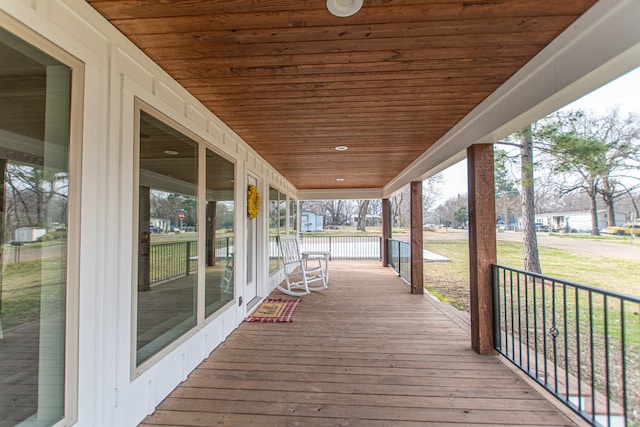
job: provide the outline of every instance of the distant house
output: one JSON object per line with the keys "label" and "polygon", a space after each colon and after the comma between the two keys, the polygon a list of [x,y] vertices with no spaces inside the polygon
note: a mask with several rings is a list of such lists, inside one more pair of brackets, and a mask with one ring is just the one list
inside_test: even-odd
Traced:
{"label": "distant house", "polygon": [[41,237],[46,234],[47,230],[43,228],[31,227],[23,227],[15,230],[15,242],[36,242]]}
{"label": "distant house", "polygon": [[150,221],[150,231],[153,233],[167,232],[169,228],[169,225],[166,220],[157,218],[151,218]]}
{"label": "distant house", "polygon": [[[558,231],[562,230],[576,232],[590,233],[592,228],[591,216],[590,212],[579,211],[577,212],[550,212],[535,215],[535,221],[536,225],[547,226],[552,231]],[[606,227],[608,222],[607,214],[607,210],[597,210],[598,227],[602,229]],[[616,224],[623,224],[626,220],[626,215],[617,211],[615,220]]]}
{"label": "distant house", "polygon": [[307,211],[302,211],[300,218],[300,232],[322,231],[324,228],[324,217],[315,213]]}

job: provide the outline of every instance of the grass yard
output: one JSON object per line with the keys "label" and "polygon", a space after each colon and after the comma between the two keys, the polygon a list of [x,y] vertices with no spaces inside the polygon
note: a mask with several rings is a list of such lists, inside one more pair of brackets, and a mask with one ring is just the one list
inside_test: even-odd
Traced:
{"label": "grass yard", "polygon": [[[2,273],[2,315],[2,327],[7,329],[37,320],[40,316],[43,309],[49,311],[62,309],[58,306],[64,302],[66,271],[65,259],[59,258],[49,258],[45,260],[33,260],[7,264]],[[46,306],[42,306],[43,302]]]}
{"label": "grass yard", "polygon": [[[572,253],[547,247],[540,247],[539,252],[543,274],[548,276],[640,297],[640,262],[636,263],[604,256],[593,256]],[[468,291],[469,273],[468,244],[466,240],[431,240],[424,245],[426,249],[451,259],[451,262],[437,262],[425,263],[425,288],[437,296],[442,295],[456,308],[469,311],[469,295]],[[497,241],[497,263],[510,267],[522,269],[522,245],[515,242]]]}

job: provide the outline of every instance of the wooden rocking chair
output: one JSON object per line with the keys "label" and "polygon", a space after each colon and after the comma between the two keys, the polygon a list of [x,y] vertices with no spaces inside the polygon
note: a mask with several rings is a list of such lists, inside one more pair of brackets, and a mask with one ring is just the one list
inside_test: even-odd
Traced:
{"label": "wooden rocking chair", "polygon": [[[307,259],[303,258],[299,249],[297,237],[292,235],[282,235],[278,237],[278,242],[284,265],[285,281],[276,287],[283,293],[294,296],[308,295],[312,291],[317,291],[326,289],[326,275],[323,268],[321,260],[316,258]],[[310,286],[311,283],[321,282],[319,286]],[[317,266],[314,264],[317,260]]]}

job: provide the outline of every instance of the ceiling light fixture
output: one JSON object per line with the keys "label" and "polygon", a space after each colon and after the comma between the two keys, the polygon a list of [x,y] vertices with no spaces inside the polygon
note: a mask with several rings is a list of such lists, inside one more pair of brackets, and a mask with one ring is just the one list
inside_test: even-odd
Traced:
{"label": "ceiling light fixture", "polygon": [[330,12],[334,15],[338,17],[347,17],[353,15],[358,12],[361,8],[363,4],[363,0],[327,0],[327,7]]}
{"label": "ceiling light fixture", "polygon": [[168,155],[178,155],[179,153],[177,151],[171,150],[165,150],[164,153]]}
{"label": "ceiling light fixture", "polygon": [[336,178],[337,183],[338,182],[342,182],[346,180],[343,178]]}
{"label": "ceiling light fixture", "polygon": [[348,150],[348,147],[346,146],[336,146],[335,149],[337,151],[344,151]]}

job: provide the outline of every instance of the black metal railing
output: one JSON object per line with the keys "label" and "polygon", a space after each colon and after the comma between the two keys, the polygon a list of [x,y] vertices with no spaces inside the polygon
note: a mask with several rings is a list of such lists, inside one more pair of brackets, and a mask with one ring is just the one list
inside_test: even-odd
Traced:
{"label": "black metal railing", "polygon": [[[193,240],[180,241],[161,243],[154,243],[150,245],[150,284],[154,284],[175,278],[185,276],[197,271],[198,252],[197,241]],[[234,251],[234,237],[222,237],[215,240],[215,258],[216,262],[221,262],[230,258]]]}
{"label": "black metal railing", "polygon": [[388,260],[389,266],[407,281],[411,282],[411,247],[409,242],[391,239],[387,239],[387,251],[389,259]]}
{"label": "black metal railing", "polygon": [[612,426],[640,426],[640,298],[497,265],[493,266],[495,347],[498,351],[580,416],[593,425]]}
{"label": "black metal railing", "polygon": [[301,251],[328,251],[331,255],[331,259],[376,259],[380,260],[382,257],[382,236],[308,236],[300,233],[300,239]]}
{"label": "black metal railing", "polygon": [[197,241],[179,241],[175,242],[150,244],[150,273],[149,278],[150,284],[152,284],[189,274],[197,269],[197,250]]}

